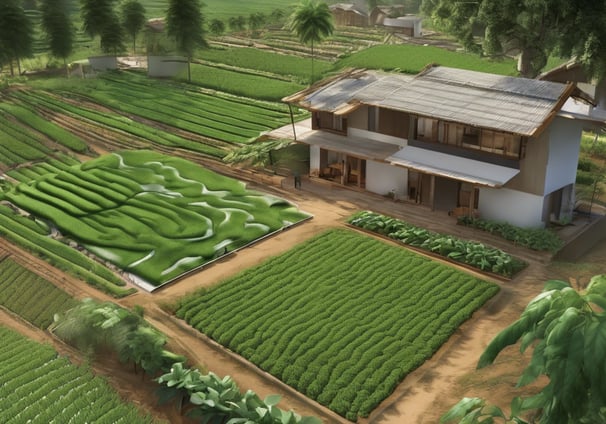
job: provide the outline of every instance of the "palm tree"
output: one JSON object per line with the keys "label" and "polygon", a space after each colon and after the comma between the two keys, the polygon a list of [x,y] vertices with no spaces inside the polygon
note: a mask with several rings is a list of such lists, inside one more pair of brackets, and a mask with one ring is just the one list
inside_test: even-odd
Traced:
{"label": "palm tree", "polygon": [[303,44],[310,44],[311,48],[312,64],[312,71],[311,80],[313,83],[314,77],[314,43],[319,42],[333,33],[334,29],[334,24],[332,15],[328,6],[325,2],[316,0],[303,0],[296,8],[290,18],[289,25],[290,30],[294,32]]}

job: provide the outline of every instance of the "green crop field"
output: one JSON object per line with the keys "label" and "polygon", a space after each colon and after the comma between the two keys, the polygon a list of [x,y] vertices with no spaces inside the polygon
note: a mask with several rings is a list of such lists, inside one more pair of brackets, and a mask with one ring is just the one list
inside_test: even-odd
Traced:
{"label": "green crop field", "polygon": [[254,268],[247,270],[215,287],[183,298],[177,307],[176,315],[230,349],[238,353],[299,391],[353,421],[360,416],[365,417],[412,371],[433,355],[461,324],[499,290],[497,286],[406,250],[349,230],[331,230]]}
{"label": "green crop field", "polygon": [[[293,77],[302,82],[308,82],[311,70],[311,62],[309,58],[292,55],[281,54],[274,52],[245,47],[231,47],[229,48],[212,48],[201,51],[199,56],[204,60],[220,64],[223,64],[243,69],[243,70],[250,69],[288,77]],[[332,66],[331,62],[324,60],[314,60],[314,72],[322,74],[328,71]]]}
{"label": "green crop field", "polygon": [[104,379],[97,377],[86,367],[72,365],[67,358],[60,357],[50,346],[40,344],[30,340],[10,329],[0,326],[0,338],[2,342],[0,349],[0,422],[8,424],[31,423],[80,423],[93,422],[97,423],[128,424],[151,423],[156,421],[151,417],[142,415],[134,405],[125,403]]}
{"label": "green crop field", "polygon": [[[247,17],[252,13],[260,12],[267,15],[277,8],[288,10],[293,4],[293,0],[249,0],[245,1],[227,0],[204,0],[204,6],[201,11],[209,22],[212,19],[219,19],[224,20],[230,17],[241,15]],[[155,17],[164,16],[168,5],[168,0],[140,0],[146,9],[148,17]]]}
{"label": "green crop field", "polygon": [[104,156],[55,174],[47,174],[28,183],[21,183],[5,195],[6,199],[40,219],[53,223],[60,231],[102,258],[135,275],[151,285],[150,290],[210,261],[244,246],[268,234],[285,228],[309,217],[291,204],[279,198],[247,190],[244,184],[236,180],[222,176],[185,160],[163,155],[149,151],[125,151]]}
{"label": "green crop field", "polygon": [[337,62],[335,68],[363,68],[387,70],[396,70],[407,73],[414,74],[419,73],[426,65],[434,63],[444,66],[505,75],[517,75],[516,64],[513,59],[506,59],[497,61],[481,58],[477,55],[451,51],[437,47],[413,45],[382,45],[371,47],[356,53]]}
{"label": "green crop field", "polygon": [[[151,79],[136,73],[105,74],[94,80],[55,80],[38,82],[35,89],[12,93],[9,97],[35,108],[49,109],[56,113],[61,113],[128,133],[160,146],[178,147],[208,155],[215,158],[222,158],[233,146],[250,142],[265,132],[290,123],[290,116],[287,106],[281,103],[271,102],[200,89],[195,86]],[[179,133],[175,134],[176,130],[186,131],[198,137],[193,140]],[[116,111],[101,111],[94,107],[91,101]],[[294,110],[296,120],[306,116],[306,111]],[[301,86],[288,82],[281,81],[294,91]],[[254,83],[244,74],[231,72],[244,77],[244,85]],[[291,89],[276,88],[285,94],[291,94]],[[248,76],[260,78],[267,83],[272,82],[268,77]],[[78,100],[80,104],[74,104],[73,100]]]}
{"label": "green crop field", "polygon": [[41,329],[46,329],[53,321],[54,314],[63,312],[75,305],[76,301],[66,293],[35,273],[26,269],[10,258],[0,261],[0,304]]}

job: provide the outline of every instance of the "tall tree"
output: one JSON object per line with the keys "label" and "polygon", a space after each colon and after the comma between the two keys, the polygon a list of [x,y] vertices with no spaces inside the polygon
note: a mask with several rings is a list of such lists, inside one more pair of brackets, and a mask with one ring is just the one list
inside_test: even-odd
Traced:
{"label": "tall tree", "polygon": [[107,23],[112,21],[114,17],[113,5],[116,0],[80,0],[81,8],[80,10],[83,23],[83,29],[92,39],[96,36],[101,35]]}
{"label": "tall tree", "polygon": [[167,12],[166,22],[168,35],[175,39],[178,51],[186,55],[188,62],[188,81],[191,81],[191,60],[197,47],[207,47],[208,45],[205,38],[204,19],[201,9],[202,5],[198,0],[169,0],[169,6]]}
{"label": "tall tree", "polygon": [[488,405],[480,398],[465,398],[444,416],[441,422],[449,422],[456,420],[469,424],[496,422],[493,418],[499,418],[505,422],[525,423],[518,415],[526,410],[538,411],[540,424],[606,423],[606,312],[606,275],[599,275],[592,278],[585,292],[579,294],[566,281],[548,281],[543,292],[530,302],[519,319],[495,337],[480,358],[478,368],[489,366],[505,347],[520,342],[521,352],[532,346],[533,353],[529,364],[518,381],[520,387],[534,382],[542,375],[547,383],[538,394],[526,399],[516,398],[511,401],[512,417],[507,417],[500,408]]}
{"label": "tall tree", "polygon": [[136,39],[137,35],[145,25],[146,19],[145,15],[146,11],[143,5],[137,0],[128,0],[121,4],[121,10],[122,26],[127,33],[132,36],[133,46],[133,55],[136,55]]}
{"label": "tall tree", "polygon": [[[423,0],[422,10],[425,15],[430,16],[438,27],[454,35],[470,50],[481,51],[492,56],[515,51],[519,52],[519,70],[522,75],[532,77],[538,74],[545,65],[550,54],[555,53],[566,56],[575,55],[585,64],[590,72],[595,75],[604,75],[606,68],[606,45],[603,41],[606,35],[606,28],[603,23],[606,19],[606,2],[602,1],[523,0],[484,0],[470,1],[448,0]],[[483,40],[481,44],[477,43],[474,36],[483,32]]]}
{"label": "tall tree", "polygon": [[42,15],[41,24],[42,28],[45,33],[48,40],[51,53],[55,57],[63,59],[66,75],[69,75],[67,65],[67,59],[73,51],[74,29],[71,21],[68,0],[42,0],[41,5],[41,11]]}
{"label": "tall tree", "polygon": [[11,75],[14,75],[13,61],[17,60],[18,71],[21,75],[21,68],[20,59],[33,55],[33,43],[32,26],[19,0],[2,0],[0,3],[0,49],[8,62],[10,63]]}
{"label": "tall tree", "polygon": [[124,35],[123,28],[118,17],[115,13],[112,13],[108,20],[105,22],[100,34],[100,45],[103,52],[108,53],[112,53],[115,57],[120,52],[125,50],[124,43]]}
{"label": "tall tree", "polygon": [[290,17],[289,26],[290,30],[295,33],[303,44],[309,44],[311,47],[312,71],[311,79],[312,83],[314,79],[314,43],[319,43],[325,38],[331,35],[334,30],[334,24],[332,15],[328,6],[325,2],[316,0],[303,0],[296,8]]}

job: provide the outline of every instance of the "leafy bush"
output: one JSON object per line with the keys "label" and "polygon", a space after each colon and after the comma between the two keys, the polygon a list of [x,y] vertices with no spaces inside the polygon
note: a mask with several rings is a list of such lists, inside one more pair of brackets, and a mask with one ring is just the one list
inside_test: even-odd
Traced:
{"label": "leafy bush", "polygon": [[587,158],[580,158],[578,162],[578,164],[577,169],[581,171],[590,172],[594,170],[596,166],[593,161]]}
{"label": "leafy bush", "polygon": [[521,228],[505,222],[499,222],[466,216],[462,216],[457,220],[460,224],[483,230],[492,234],[498,235],[517,244],[534,250],[555,252],[560,249],[563,243],[561,239],[551,230],[542,228]]}
{"label": "leafy bush", "polygon": [[470,266],[507,277],[511,277],[524,268],[527,264],[498,249],[490,247],[478,242],[461,240],[453,236],[435,233],[394,218],[368,211],[362,211],[350,217],[348,221],[351,225],[383,235],[411,246],[416,247]]}
{"label": "leafy bush", "polygon": [[579,170],[577,172],[575,183],[576,181],[576,184],[585,185],[593,185],[597,176],[593,173],[585,171]]}
{"label": "leafy bush", "polygon": [[291,411],[284,411],[276,407],[280,399],[279,395],[271,395],[262,400],[255,393],[250,390],[243,394],[229,375],[221,379],[215,373],[202,374],[196,369],[187,368],[181,363],[175,363],[169,372],[156,379],[162,385],[160,393],[162,402],[179,397],[188,397],[190,402],[193,406],[189,411],[188,415],[201,418],[204,423],[217,422],[268,424],[320,424],[321,420],[314,417],[302,417]]}

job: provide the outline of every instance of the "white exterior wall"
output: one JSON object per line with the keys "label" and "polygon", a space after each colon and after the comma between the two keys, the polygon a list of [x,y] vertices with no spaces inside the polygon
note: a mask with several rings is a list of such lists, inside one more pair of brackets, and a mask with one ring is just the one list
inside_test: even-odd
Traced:
{"label": "white exterior wall", "polygon": [[406,198],[408,182],[408,170],[405,168],[368,160],[366,162],[366,190],[382,195],[385,195],[394,190],[396,198],[402,199]]}
{"label": "white exterior wall", "polygon": [[514,225],[522,227],[544,227],[545,223],[542,220],[544,197],[504,188],[496,189],[480,187],[478,210],[481,217],[490,220],[505,221]]}
{"label": "white exterior wall", "polygon": [[179,74],[179,73],[187,71],[187,58],[182,56],[148,56],[148,75],[152,77],[173,77]]}
{"label": "white exterior wall", "polygon": [[118,68],[117,57],[113,56],[99,56],[95,57],[89,57],[88,60],[90,65],[93,70],[98,71],[114,70]]}
{"label": "white exterior wall", "polygon": [[310,176],[320,176],[320,162],[321,164],[320,155],[320,147],[316,145],[310,145]]}
{"label": "white exterior wall", "polygon": [[548,194],[552,192],[575,182],[577,169],[582,131],[582,122],[560,117],[556,117],[549,128],[549,147],[545,183],[545,189],[544,194]]}
{"label": "white exterior wall", "polygon": [[407,139],[391,136],[372,131],[363,130],[356,128],[348,127],[348,135],[355,137],[365,138],[370,140],[382,142],[397,145],[403,147],[407,145]]}

